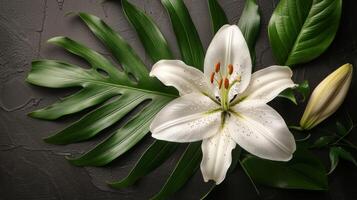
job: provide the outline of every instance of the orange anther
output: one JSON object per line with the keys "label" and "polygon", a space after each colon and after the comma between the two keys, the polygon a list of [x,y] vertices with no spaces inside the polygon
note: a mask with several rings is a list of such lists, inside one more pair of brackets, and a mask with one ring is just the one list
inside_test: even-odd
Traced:
{"label": "orange anther", "polygon": [[210,76],[210,82],[213,83],[215,75],[215,73],[213,71]]}
{"label": "orange anther", "polygon": [[218,82],[219,89],[221,89],[222,85],[222,81],[223,81],[221,78]]}
{"label": "orange anther", "polygon": [[229,85],[229,81],[228,78],[225,78],[224,81],[224,85],[225,89],[228,89]]}
{"label": "orange anther", "polygon": [[220,70],[220,62],[218,62],[215,66],[215,71],[217,74]]}
{"label": "orange anther", "polygon": [[230,64],[228,66],[228,73],[230,76],[233,72],[233,66],[234,65]]}

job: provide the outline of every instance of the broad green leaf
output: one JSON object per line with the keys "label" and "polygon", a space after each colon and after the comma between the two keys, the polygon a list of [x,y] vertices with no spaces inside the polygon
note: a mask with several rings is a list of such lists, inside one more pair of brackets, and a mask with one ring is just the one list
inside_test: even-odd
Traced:
{"label": "broad green leaf", "polygon": [[212,29],[213,29],[213,33],[215,33],[224,25],[229,23],[226,15],[225,15],[224,11],[217,1],[218,0],[208,0],[209,12],[210,12]]}
{"label": "broad green leaf", "polygon": [[199,167],[200,162],[202,157],[201,147],[201,143],[197,142],[196,143],[192,143],[188,146],[186,150],[180,159],[178,163],[172,173],[159,193],[155,195],[155,196],[151,199],[156,200],[166,199],[181,188],[197,170]]}
{"label": "broad green leaf", "polygon": [[246,0],[244,8],[239,21],[238,25],[242,32],[245,38],[249,48],[251,57],[252,59],[252,63],[255,63],[255,56],[256,58],[255,52],[255,48],[256,40],[260,30],[260,16],[259,7],[256,1],[257,0]]}
{"label": "broad green leaf", "polygon": [[268,25],[268,31],[270,43],[275,57],[278,63],[282,65],[293,65],[310,61],[322,54],[329,46],[332,42],[336,34],[339,25],[341,14],[342,4],[342,0],[281,0],[275,9]]}
{"label": "broad green leaf", "polygon": [[251,176],[254,181],[261,184],[268,186],[287,189],[295,189],[318,190],[327,190],[327,178],[326,173],[324,167],[320,161],[308,151],[303,149],[298,149],[294,154],[293,159],[288,162],[279,162],[266,160],[251,156],[244,158],[242,162],[248,172]]}
{"label": "broad green leaf", "polygon": [[127,18],[135,29],[146,51],[155,63],[156,62],[162,59],[172,59],[173,57],[170,49],[169,48],[166,40],[153,20],[142,11],[126,0],[122,0],[122,4],[123,10]]}
{"label": "broad green leaf", "polygon": [[330,170],[328,174],[331,174],[336,168],[339,162],[339,160],[340,158],[344,160],[346,160],[352,162],[357,168],[357,162],[356,160],[351,153],[347,151],[341,147],[332,147],[331,146],[329,155],[331,164]]}
{"label": "broad green leaf", "polygon": [[110,186],[118,189],[126,187],[134,184],[137,180],[146,175],[161,165],[176,149],[178,145],[177,143],[173,143],[157,140],[146,150],[146,151],[141,157],[129,174],[127,177],[120,181],[110,183]]}
{"label": "broad green leaf", "polygon": [[320,137],[316,140],[315,141],[310,147],[311,148],[320,148],[325,147],[332,143],[336,141],[337,137],[335,136],[322,136]]}
{"label": "broad green leaf", "polygon": [[166,9],[170,17],[174,32],[176,36],[177,42],[181,52],[182,60],[187,64],[195,67],[201,70],[203,69],[204,54],[204,50],[201,41],[187,9],[182,0],[161,0],[162,4]]}
{"label": "broad green leaf", "polygon": [[[163,85],[157,80],[148,76],[148,71],[140,59],[133,50],[122,38],[100,19],[92,15],[81,13],[79,15],[93,32],[108,48],[125,70],[121,72],[114,64],[98,53],[77,42],[65,37],[56,37],[49,40],[49,42],[55,44],[84,59],[90,64],[92,68],[88,69],[60,61],[50,60],[34,61],[30,72],[27,78],[28,82],[39,86],[55,88],[82,87],[80,91],[48,107],[32,112],[31,116],[39,118],[52,120],[67,115],[81,111],[109,100],[108,102],[85,115],[80,119],[56,134],[46,139],[47,143],[66,144],[86,140],[100,133],[120,120],[128,113],[137,110],[138,114],[131,118],[127,123],[96,147],[83,155],[75,158],[69,158],[73,164],[101,166],[110,162],[127,151],[143,138],[149,131],[149,126],[156,113],[177,95],[175,91]],[[134,80],[129,76],[134,76]]]}

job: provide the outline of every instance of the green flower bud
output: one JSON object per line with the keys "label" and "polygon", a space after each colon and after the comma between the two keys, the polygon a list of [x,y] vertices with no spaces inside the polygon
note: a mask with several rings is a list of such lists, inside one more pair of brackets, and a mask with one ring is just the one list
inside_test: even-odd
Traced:
{"label": "green flower bud", "polygon": [[346,96],[351,83],[353,70],[353,66],[350,64],[345,64],[336,70],[324,79],[314,90],[310,98],[300,123],[301,128],[307,130],[311,129],[330,116],[339,108]]}

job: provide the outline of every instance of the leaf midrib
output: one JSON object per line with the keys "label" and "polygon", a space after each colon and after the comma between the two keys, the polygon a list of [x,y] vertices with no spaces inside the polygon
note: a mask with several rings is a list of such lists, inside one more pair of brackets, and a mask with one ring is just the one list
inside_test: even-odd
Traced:
{"label": "leaf midrib", "polygon": [[91,79],[76,78],[72,78],[64,77],[64,79],[70,80],[74,80],[76,81],[81,80],[84,82],[80,84],[80,85],[85,88],[86,87],[84,83],[88,82],[89,83],[95,83],[99,85],[105,85],[120,88],[130,90],[135,90],[140,92],[152,94],[160,96],[171,97],[169,98],[174,98],[178,97],[177,95],[166,93],[161,92],[157,91],[142,89],[139,88],[122,85],[112,83],[108,82],[103,82]]}
{"label": "leaf midrib", "polygon": [[[304,20],[304,22],[300,29],[300,30],[295,40],[293,47],[291,48],[284,64],[287,65],[287,64],[292,53],[292,52],[296,52],[293,50],[297,47],[295,46],[299,43],[296,41],[299,41],[302,33],[302,31],[306,25],[308,20],[307,20],[309,17],[311,13],[313,5],[314,5],[314,0],[311,0],[311,5],[309,9],[309,13],[306,16]],[[300,16],[300,13],[299,14]]]}

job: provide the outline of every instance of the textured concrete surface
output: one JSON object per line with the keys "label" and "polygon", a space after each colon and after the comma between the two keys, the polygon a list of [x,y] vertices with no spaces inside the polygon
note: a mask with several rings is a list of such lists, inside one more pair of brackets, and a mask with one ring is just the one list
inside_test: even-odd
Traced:
{"label": "textured concrete surface", "polygon": [[[116,30],[121,33],[150,67],[152,63],[147,57],[135,33],[124,18],[119,1],[111,1],[101,4],[96,0],[0,0],[0,199],[140,199],[147,199],[161,188],[180,155],[184,146],[162,166],[143,179],[135,186],[118,191],[108,188],[104,181],[122,179],[129,171],[140,155],[153,139],[148,137],[135,148],[108,166],[101,168],[89,167],[81,168],[70,165],[63,157],[68,154],[83,153],[109,134],[109,131],[103,133],[100,137],[88,142],[63,146],[50,145],[43,142],[42,138],[66,126],[81,115],[69,117],[53,122],[36,120],[25,116],[28,112],[45,106],[72,92],[71,90],[53,90],[27,85],[24,80],[30,68],[31,61],[38,58],[62,59],[78,64],[85,65],[84,61],[66,53],[59,48],[46,44],[46,40],[54,36],[62,35],[71,37],[108,56],[108,52],[76,17],[64,15],[71,11],[82,11],[94,14],[102,18]],[[319,199],[348,200],[357,199],[355,187],[357,183],[357,170],[350,163],[342,162],[334,175],[329,178],[330,190],[326,192],[314,192],[270,189],[259,185],[261,196],[257,196],[244,173],[239,169],[226,180],[212,195],[212,199]],[[326,75],[340,65],[347,62],[357,65],[357,11],[356,13],[357,2],[353,0],[344,0],[342,20],[337,37],[329,49],[320,57],[314,61],[300,66],[294,69],[294,77],[297,82],[307,79],[313,88]],[[262,12],[262,29],[256,46],[257,56],[257,69],[274,64],[272,53],[267,38],[267,24],[277,0],[259,0]],[[133,0],[133,2],[151,15],[161,28],[174,52],[178,56],[177,44],[166,13],[158,0]],[[207,47],[212,37],[208,15],[206,0],[185,0],[205,48]],[[197,199],[207,190],[208,185],[203,183],[199,172],[193,179],[171,199]],[[305,105],[295,108],[285,101],[276,101],[272,103],[285,116],[289,124],[296,124]],[[243,7],[244,0],[221,0],[220,2],[227,14],[231,23],[236,23]],[[349,110],[354,120],[357,120],[356,106],[352,103],[357,102],[356,83],[354,83],[342,110]],[[351,135],[352,141],[357,142],[355,130]],[[326,152],[321,152],[322,157],[327,158]]]}

